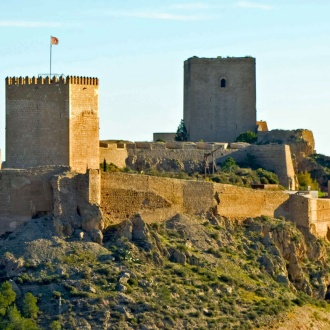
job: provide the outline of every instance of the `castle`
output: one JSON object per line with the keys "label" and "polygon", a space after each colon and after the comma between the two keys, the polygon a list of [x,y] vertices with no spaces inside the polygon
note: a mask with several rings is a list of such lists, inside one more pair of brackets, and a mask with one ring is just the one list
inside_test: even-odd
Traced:
{"label": "castle", "polygon": [[[102,141],[99,148],[98,78],[71,77],[31,78],[14,77],[6,79],[6,143],[7,159],[0,173],[0,234],[11,231],[33,218],[49,216],[58,235],[71,235],[75,229],[81,228],[89,232],[101,231],[107,223],[118,222],[139,212],[147,222],[162,221],[179,212],[201,215],[211,211],[230,218],[243,218],[263,215],[272,216],[281,216],[321,236],[330,238],[330,200],[312,198],[276,191],[258,191],[218,183],[177,180],[122,173],[104,173],[99,170],[99,164],[105,159],[122,167],[141,157],[145,159],[157,158],[160,162],[191,165],[191,160],[202,161],[206,152],[217,151],[217,158],[232,156],[244,158],[249,154],[255,156],[260,163],[276,168],[283,185],[294,187],[294,172],[289,145],[249,146],[231,143],[228,150],[228,143],[189,142],[185,143],[170,142],[166,143],[117,143]],[[194,141],[204,137],[208,140],[234,139],[241,130],[255,129],[255,62],[254,58],[226,59],[192,59],[185,61],[185,115],[189,133]],[[208,104],[212,105],[203,112]],[[219,125],[219,131],[213,125]]]}

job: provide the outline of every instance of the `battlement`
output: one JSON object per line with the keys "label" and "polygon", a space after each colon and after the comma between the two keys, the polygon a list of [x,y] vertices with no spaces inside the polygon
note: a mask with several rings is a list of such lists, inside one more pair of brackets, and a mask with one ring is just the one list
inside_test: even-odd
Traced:
{"label": "battlement", "polygon": [[221,56],[214,58],[210,58],[198,57],[194,56],[196,57],[190,57],[183,63],[187,64],[188,62],[192,62],[195,64],[202,64],[204,65],[208,63],[227,63],[225,64],[232,63],[255,63],[255,58],[250,56],[242,57],[221,57]]}
{"label": "battlement", "polygon": [[6,85],[34,85],[57,84],[64,84],[87,85],[98,85],[99,83],[98,78],[91,77],[73,76],[68,76],[52,77],[52,78],[48,76],[44,78],[42,77],[17,77],[6,77]]}

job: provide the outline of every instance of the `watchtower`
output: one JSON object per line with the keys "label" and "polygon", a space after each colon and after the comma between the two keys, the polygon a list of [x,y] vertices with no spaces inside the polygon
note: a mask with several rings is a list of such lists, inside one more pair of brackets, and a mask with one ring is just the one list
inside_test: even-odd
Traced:
{"label": "watchtower", "polygon": [[203,58],[193,57],[188,59],[184,63],[184,121],[186,125],[190,141],[227,142],[235,141],[236,137],[240,134],[249,130],[256,131],[256,89],[255,58],[250,57],[234,58],[236,57],[220,58]]}
{"label": "watchtower", "polygon": [[88,169],[99,169],[99,127],[98,104],[98,79],[72,76],[57,78],[6,77],[6,168],[26,168],[49,165],[61,165],[70,166],[73,170],[83,173]]}

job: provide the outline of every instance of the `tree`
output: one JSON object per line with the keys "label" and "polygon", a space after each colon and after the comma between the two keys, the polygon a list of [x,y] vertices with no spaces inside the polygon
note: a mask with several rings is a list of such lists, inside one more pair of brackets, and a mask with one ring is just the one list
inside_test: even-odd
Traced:
{"label": "tree", "polygon": [[8,316],[8,324],[5,328],[5,330],[39,330],[39,328],[35,322],[34,320],[25,318],[21,316],[21,315],[15,304],[12,306],[8,307],[7,318]]}
{"label": "tree", "polygon": [[16,298],[16,294],[13,290],[11,284],[7,281],[6,280],[0,287],[0,316],[4,316],[6,313],[7,307],[11,305],[15,300]]}
{"label": "tree", "polygon": [[222,170],[225,172],[231,172],[233,171],[238,167],[235,161],[232,157],[228,157],[224,162],[222,165]]}
{"label": "tree", "polygon": [[248,132],[242,133],[236,138],[236,142],[240,142],[253,143],[257,141],[258,137],[256,133],[251,131],[246,131]]}
{"label": "tree", "polygon": [[175,138],[175,141],[188,141],[188,134],[187,129],[185,125],[184,120],[182,119],[178,127]]}
{"label": "tree", "polygon": [[299,172],[297,176],[299,184],[299,189],[302,190],[308,190],[308,187],[313,190],[318,190],[318,184],[316,180],[313,180],[309,172],[301,172],[300,174]]}
{"label": "tree", "polygon": [[38,314],[39,309],[37,305],[37,298],[31,293],[29,292],[25,294],[23,302],[23,314],[24,316],[29,318],[36,319]]}

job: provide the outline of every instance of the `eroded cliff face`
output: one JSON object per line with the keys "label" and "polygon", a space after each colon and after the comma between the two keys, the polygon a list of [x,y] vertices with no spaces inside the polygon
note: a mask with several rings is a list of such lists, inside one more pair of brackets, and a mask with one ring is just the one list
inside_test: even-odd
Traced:
{"label": "eroded cliff face", "polygon": [[[325,320],[317,329],[329,329],[329,310],[324,308],[330,296],[327,290],[329,283],[329,244],[307,233],[302,233],[291,223],[284,220],[267,217],[249,218],[243,222],[221,216],[212,209],[199,216],[177,214],[158,224],[156,215],[153,223],[147,223],[140,214],[105,229],[102,245],[94,243],[86,236],[77,235],[76,231],[69,237],[56,237],[49,227],[49,219],[44,218],[36,219],[0,241],[0,269],[2,278],[10,279],[13,287],[20,296],[19,304],[27,291],[37,297],[40,311],[39,327],[49,330],[52,320],[60,320],[62,328],[74,329],[84,325],[86,329],[242,329],[271,328],[281,320],[286,320],[293,307],[304,306],[319,312]],[[58,315],[59,296],[62,305],[60,319]],[[310,324],[315,319],[311,316],[304,319]]]}

